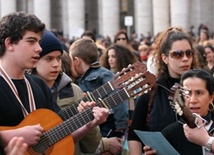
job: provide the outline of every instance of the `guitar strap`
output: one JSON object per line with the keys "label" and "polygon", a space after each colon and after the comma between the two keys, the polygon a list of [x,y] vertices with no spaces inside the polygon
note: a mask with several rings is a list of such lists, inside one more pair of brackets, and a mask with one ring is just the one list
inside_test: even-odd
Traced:
{"label": "guitar strap", "polygon": [[[29,114],[28,112],[24,106],[21,101],[21,99],[16,88],[16,87],[11,79],[8,75],[4,70],[0,64],[0,76],[2,76],[9,86],[17,99],[19,102],[21,106],[24,117],[25,117]],[[34,111],[35,110],[36,110],[35,102],[33,94],[32,89],[29,82],[25,76],[24,77],[24,78],[27,88],[29,102],[30,112]]]}

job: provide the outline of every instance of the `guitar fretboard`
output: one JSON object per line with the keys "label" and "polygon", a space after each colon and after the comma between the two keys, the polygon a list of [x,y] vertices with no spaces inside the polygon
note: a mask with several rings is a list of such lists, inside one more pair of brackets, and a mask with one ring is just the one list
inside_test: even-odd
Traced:
{"label": "guitar fretboard", "polygon": [[[92,108],[94,107],[91,107],[82,112],[77,114],[51,129],[44,133],[37,145],[34,145],[33,148],[37,150],[45,146],[48,146],[52,145],[66,136],[70,134],[86,124],[93,120],[94,118],[92,111]],[[116,93],[104,99],[102,100],[104,101],[97,100],[96,102],[97,102],[96,106],[103,107],[108,106],[106,107],[111,108],[119,104],[130,97],[125,88]],[[103,101],[105,104],[106,105],[103,105]]]}
{"label": "guitar fretboard", "polygon": [[64,109],[62,111],[63,115],[66,120],[75,115],[78,113],[79,113],[77,109],[78,106],[81,101],[85,101],[83,102],[90,101],[95,101],[108,95],[114,90],[110,82],[107,83],[98,88],[92,92],[87,94],[87,96],[86,96],[74,103],[68,106]]}
{"label": "guitar fretboard", "polygon": [[114,76],[112,80],[98,88],[92,92],[87,94],[88,95],[75,103],[65,108],[62,112],[62,113],[64,116],[65,120],[77,114],[78,112],[77,107],[81,100],[86,101],[97,101],[100,97],[101,99],[112,93],[115,89],[119,89],[123,88],[123,84],[129,80],[134,76],[137,74],[144,73],[145,73],[147,69],[145,64],[142,63],[138,61],[131,65],[130,66],[129,64],[127,68],[122,69],[122,71],[118,73]]}

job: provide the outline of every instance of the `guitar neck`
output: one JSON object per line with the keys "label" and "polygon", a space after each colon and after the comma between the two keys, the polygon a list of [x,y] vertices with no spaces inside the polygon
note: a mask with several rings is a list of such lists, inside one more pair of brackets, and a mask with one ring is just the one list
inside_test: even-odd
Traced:
{"label": "guitar neck", "polygon": [[196,127],[195,120],[196,118],[189,109],[185,106],[184,106],[182,110],[183,110],[183,114],[182,117],[187,124],[190,128],[195,128]]}
{"label": "guitar neck", "polygon": [[[48,139],[49,143],[48,141],[49,146],[52,145],[58,141],[62,139],[66,136],[70,134],[86,124],[94,119],[93,113],[92,112],[92,108],[89,108],[84,111],[75,115],[58,125],[44,133],[39,143],[33,147],[40,147],[38,145],[46,145],[42,143],[45,142],[46,144],[46,140],[44,139]],[[97,102],[96,106],[103,107],[108,106],[106,107],[111,108],[117,105],[130,97],[125,88],[116,93],[104,99],[103,100],[103,101],[98,100],[95,102]],[[104,102],[105,104],[102,103]]]}
{"label": "guitar neck", "polygon": [[135,76],[136,74],[140,74],[145,73],[147,69],[145,64],[142,63],[138,61],[131,65],[130,65],[126,68],[122,69],[122,71],[118,73],[114,76],[112,80],[98,88],[92,92],[88,92],[87,96],[82,98],[82,99],[75,103],[65,108],[62,112],[65,118],[66,119],[67,119],[77,114],[78,112],[77,107],[81,100],[86,101],[95,101],[99,99],[100,97],[101,99],[103,98],[110,94],[110,93],[116,89],[121,89],[124,87],[124,83],[125,83]]}
{"label": "guitar neck", "polygon": [[83,102],[90,101],[95,101],[106,96],[114,90],[113,85],[112,87],[111,82],[109,82],[105,84],[98,88],[92,92],[90,93],[89,91],[87,94],[87,96],[86,96],[74,103],[68,106],[64,109],[62,110],[63,116],[66,118],[64,119],[68,119],[73,116],[79,113],[77,109],[78,106],[81,101],[85,101]]}

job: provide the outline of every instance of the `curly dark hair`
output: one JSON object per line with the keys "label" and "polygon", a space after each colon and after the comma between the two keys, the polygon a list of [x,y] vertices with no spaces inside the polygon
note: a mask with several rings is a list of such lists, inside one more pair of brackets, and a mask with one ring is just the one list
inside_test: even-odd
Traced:
{"label": "curly dark hair", "polygon": [[121,71],[122,69],[127,67],[130,64],[136,63],[137,59],[133,52],[132,52],[126,47],[122,45],[118,44],[113,44],[109,46],[109,47],[103,55],[101,56],[100,61],[101,66],[102,66],[110,70],[111,69],[109,64],[108,61],[108,54],[109,50],[114,49],[115,51],[116,62],[117,67],[117,71]]}
{"label": "curly dark hair", "polygon": [[0,57],[2,57],[3,56],[5,52],[5,47],[6,49],[4,42],[6,38],[10,38],[11,43],[17,43],[22,39],[26,32],[27,31],[32,31],[36,33],[43,33],[45,28],[45,24],[41,22],[42,21],[35,16],[36,15],[31,14],[27,14],[23,12],[13,12],[15,13],[11,13],[3,17],[2,18],[0,21]]}

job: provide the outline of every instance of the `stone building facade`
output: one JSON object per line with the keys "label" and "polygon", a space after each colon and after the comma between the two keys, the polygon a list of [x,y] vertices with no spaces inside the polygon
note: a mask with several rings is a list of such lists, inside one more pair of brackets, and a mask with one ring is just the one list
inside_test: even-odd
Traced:
{"label": "stone building facade", "polygon": [[[63,32],[64,36],[71,39],[80,35],[83,30],[91,30],[96,32],[97,34],[108,35],[112,38],[117,30],[121,28],[127,29],[131,32],[134,31],[138,34],[142,34],[146,35],[149,31],[153,36],[169,26],[180,26],[188,30],[192,26],[196,27],[192,30],[197,33],[199,25],[203,23],[209,27],[210,33],[214,31],[214,0],[0,0],[0,17],[1,17],[10,12],[17,11],[22,11],[35,14],[45,23],[48,29],[56,29]],[[133,25],[129,27],[124,25],[124,16],[133,16]]]}

